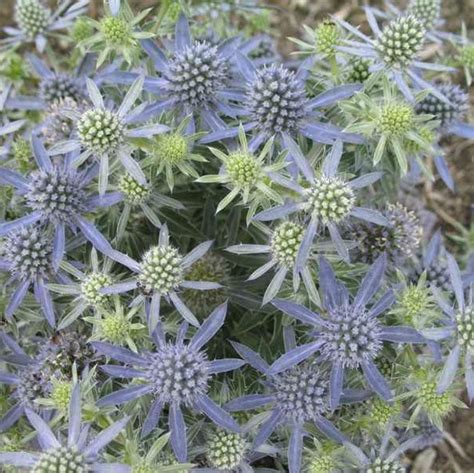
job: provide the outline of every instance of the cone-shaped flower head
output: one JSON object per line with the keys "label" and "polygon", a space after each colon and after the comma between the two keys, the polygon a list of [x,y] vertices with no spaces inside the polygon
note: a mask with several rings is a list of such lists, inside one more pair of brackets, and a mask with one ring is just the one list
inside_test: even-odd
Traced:
{"label": "cone-shaped flower head", "polygon": [[378,319],[371,316],[367,310],[361,307],[347,306],[338,306],[328,312],[330,320],[323,329],[321,335],[321,339],[325,342],[321,348],[321,354],[325,360],[339,363],[345,368],[357,368],[364,362],[368,360],[374,360],[380,352],[382,348],[381,333],[382,328]]}
{"label": "cone-shaped flower head", "polygon": [[155,246],[148,250],[144,255],[141,262],[141,269],[138,277],[138,281],[141,288],[145,293],[152,293],[156,291],[160,293],[166,294],[177,288],[183,280],[182,258],[177,249],[172,246]]}
{"label": "cone-shaped flower head", "polygon": [[399,68],[404,68],[410,65],[415,58],[423,43],[425,35],[425,29],[421,21],[415,15],[408,15],[392,21],[386,25],[376,43],[376,49],[384,63],[388,66]]}
{"label": "cone-shaped flower head", "polygon": [[305,105],[307,101],[304,87],[294,72],[281,65],[265,66],[256,72],[254,80],[247,85],[246,100],[251,119],[255,121],[260,131],[265,132],[270,136],[279,133],[294,133],[305,114]]}
{"label": "cone-shaped flower head", "polygon": [[82,214],[86,209],[86,204],[85,202],[87,195],[85,191],[83,177],[74,170],[56,166],[48,170],[40,169],[32,172],[28,184],[28,190],[25,196],[27,203],[34,211],[38,211],[42,213],[44,219],[54,224],[61,223],[70,223],[74,220],[75,216]]}
{"label": "cone-shaped flower head", "polygon": [[15,18],[18,26],[28,39],[34,39],[36,36],[45,32],[50,22],[51,16],[51,11],[38,0],[17,0],[15,8]]}
{"label": "cone-shaped flower head", "polygon": [[462,312],[458,312],[456,315],[456,322],[458,342],[460,345],[473,352],[474,352],[474,307],[468,307]]}
{"label": "cone-shaped flower head", "polygon": [[353,189],[345,182],[337,177],[330,177],[322,176],[315,179],[311,187],[305,191],[306,196],[305,209],[309,214],[314,216],[319,219],[324,223],[337,223],[346,218],[350,213],[354,206],[355,200],[355,195]]}
{"label": "cone-shaped flower head", "polygon": [[276,404],[285,417],[289,420],[301,424],[309,421],[313,421],[325,413],[328,409],[328,396],[329,380],[320,371],[317,367],[311,364],[302,364],[304,365],[294,367],[276,376],[271,380],[275,390]]}
{"label": "cone-shaped flower head", "polygon": [[244,460],[247,448],[247,444],[240,434],[222,431],[216,431],[209,439],[206,446],[207,450],[206,454],[206,458],[210,465],[218,470],[231,471],[239,467],[243,460]]}
{"label": "cone-shaped flower head", "polygon": [[165,74],[169,82],[170,96],[183,105],[192,109],[201,107],[207,104],[213,98],[217,98],[217,93],[226,86],[229,78],[229,68],[227,60],[219,54],[218,47],[212,45],[206,41],[195,41],[178,52],[170,59],[167,72]]}
{"label": "cone-shaped flower head", "polygon": [[124,140],[124,123],[117,113],[108,110],[97,108],[86,111],[80,118],[77,124],[78,134],[83,146],[90,151],[101,154],[115,150],[121,145]]}
{"label": "cone-shaped flower head", "polygon": [[153,385],[153,393],[160,402],[169,404],[173,403],[177,403],[190,406],[201,396],[207,393],[210,375],[209,370],[209,363],[204,352],[194,349],[188,345],[178,345],[169,344],[159,347],[157,351],[149,355],[149,366],[146,373],[146,379]]}
{"label": "cone-shaped flower head", "polygon": [[83,455],[77,451],[76,447],[69,448],[60,446],[62,447],[49,450],[41,454],[40,458],[36,463],[32,470],[32,473],[87,473],[88,467],[85,463]]}
{"label": "cone-shaped flower head", "polygon": [[416,111],[419,113],[432,114],[441,124],[441,128],[448,128],[455,123],[464,119],[469,107],[469,96],[460,86],[446,83],[438,86],[437,89],[451,102],[442,101],[437,97],[431,94],[428,95],[417,104]]}
{"label": "cone-shaped flower head", "polygon": [[27,229],[23,228],[13,232],[6,237],[3,249],[4,257],[10,266],[10,272],[21,281],[38,278],[46,278],[53,273],[52,262],[52,252],[53,246],[51,240],[44,231],[36,227]]}
{"label": "cone-shaped flower head", "polygon": [[279,264],[292,269],[304,234],[304,227],[297,223],[289,221],[284,221],[275,228],[272,236],[270,245],[272,254]]}
{"label": "cone-shaped flower head", "polygon": [[63,100],[70,99],[77,103],[83,98],[83,94],[78,79],[74,78],[67,74],[54,74],[50,77],[46,77],[41,81],[39,90],[40,96],[46,103],[51,104],[57,103]]}
{"label": "cone-shaped flower head", "polygon": [[431,30],[436,24],[439,21],[441,13],[441,0],[411,0],[409,4],[406,12],[416,17],[421,23],[427,31]]}

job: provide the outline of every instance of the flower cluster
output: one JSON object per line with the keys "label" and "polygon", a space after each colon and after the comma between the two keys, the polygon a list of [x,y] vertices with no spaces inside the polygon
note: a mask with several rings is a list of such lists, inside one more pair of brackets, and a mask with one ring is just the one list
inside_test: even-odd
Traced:
{"label": "flower cluster", "polygon": [[[96,0],[13,0],[0,50],[0,470],[40,473],[151,473],[158,472],[250,473],[259,471],[401,473],[412,469],[417,452],[453,438],[451,415],[474,400],[474,244],[465,206],[470,176],[468,140],[474,139],[470,103],[474,47],[466,32],[446,31],[441,0],[410,0],[404,9],[388,1],[381,7],[365,6],[363,28],[352,23],[361,16],[348,4],[343,15],[321,17],[300,1],[298,16],[308,15],[302,26],[265,2],[163,1],[144,9],[141,1],[105,0],[99,9]],[[282,29],[294,37],[282,48]]]}

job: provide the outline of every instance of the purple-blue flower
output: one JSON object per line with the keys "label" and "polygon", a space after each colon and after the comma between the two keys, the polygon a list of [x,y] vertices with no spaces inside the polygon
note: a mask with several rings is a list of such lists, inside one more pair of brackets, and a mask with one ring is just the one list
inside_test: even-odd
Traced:
{"label": "purple-blue flower", "polygon": [[474,342],[474,285],[469,284],[465,295],[465,287],[459,267],[453,256],[448,254],[446,258],[451,287],[454,292],[456,303],[455,308],[448,302],[437,287],[432,286],[432,292],[440,308],[447,317],[443,322],[443,326],[438,328],[426,329],[422,332],[427,338],[438,341],[446,340],[452,344],[438,382],[438,393],[443,393],[451,386],[458,371],[461,359],[463,363],[465,380],[469,398],[472,402],[474,398],[474,371],[473,364]]}
{"label": "purple-blue flower", "polygon": [[41,53],[44,51],[47,44],[47,36],[53,34],[58,30],[64,29],[71,25],[74,19],[86,12],[89,0],[63,0],[53,13],[41,0],[16,0],[15,11],[15,20],[17,24],[17,28],[9,27],[5,27],[4,30],[8,37],[0,41],[0,44],[19,46],[25,43],[34,42],[37,50]]}
{"label": "purple-blue flower", "polygon": [[331,364],[329,389],[330,395],[330,405],[333,409],[338,405],[344,389],[344,374],[347,369],[361,369],[370,388],[385,400],[390,400],[392,396],[391,389],[375,364],[375,360],[380,356],[384,342],[403,343],[426,343],[425,338],[413,328],[400,326],[385,326],[379,318],[393,303],[395,298],[392,290],[388,290],[377,302],[370,306],[370,302],[381,286],[386,266],[386,255],[382,254],[373,264],[362,281],[356,295],[352,300],[346,287],[336,280],[335,274],[327,261],[321,257],[319,274],[323,300],[323,307],[327,315],[323,316],[310,310],[303,306],[286,300],[274,300],[273,305],[286,314],[312,327],[315,341],[291,350],[274,363],[270,369],[270,373],[277,374],[319,351],[321,361]]}
{"label": "purple-blue flower", "polygon": [[366,7],[365,11],[368,22],[373,34],[374,38],[369,37],[345,21],[336,17],[333,19],[355,36],[359,41],[349,40],[345,41],[346,46],[341,46],[337,48],[351,55],[371,59],[373,63],[369,70],[373,73],[383,74],[396,84],[403,96],[411,103],[415,102],[414,94],[418,91],[428,89],[435,97],[444,102],[449,103],[449,99],[434,86],[423,78],[423,71],[449,72],[456,70],[443,64],[425,62],[418,57],[426,36],[426,29],[422,22],[414,15],[400,16],[390,21],[381,30],[373,11],[370,7]]}
{"label": "purple-blue flower", "polygon": [[[280,425],[288,425],[291,429],[288,451],[289,472],[294,473],[300,472],[303,449],[303,439],[306,434],[305,427],[306,423],[314,424],[317,429],[334,441],[342,443],[348,440],[325,416],[331,412],[329,401],[329,378],[324,369],[313,362],[308,362],[298,365],[298,357],[293,357],[292,363],[286,363],[286,367],[277,373],[272,372],[272,368],[260,355],[244,345],[234,342],[234,348],[250,366],[265,375],[266,379],[264,383],[266,390],[261,394],[248,394],[226,403],[225,408],[231,412],[261,408],[269,409],[268,415],[260,427],[254,439],[253,447],[257,448],[263,444]],[[274,365],[283,359],[289,362],[288,355],[303,348],[308,351],[308,346],[291,349],[284,355],[276,361]],[[319,342],[312,342],[312,347]]]}
{"label": "purple-blue flower", "polygon": [[[252,138],[248,147],[253,151],[272,136],[276,136],[278,142],[282,142],[284,148],[288,149],[291,157],[297,161],[292,149],[298,146],[294,140],[299,135],[320,143],[333,144],[336,140],[340,140],[351,143],[363,143],[364,139],[359,135],[351,133],[345,133],[336,126],[320,120],[322,114],[315,109],[330,106],[339,101],[350,97],[362,88],[362,84],[347,84],[330,89],[311,99],[306,94],[305,84],[309,71],[309,65],[307,61],[303,62],[295,72],[282,65],[276,64],[259,68],[243,54],[237,52],[234,57],[241,73],[246,82],[245,93],[241,94],[240,101],[242,121],[245,131],[252,132]],[[214,131],[203,138],[201,143],[208,143],[236,136],[240,128],[234,127]]]}
{"label": "purple-blue flower", "polygon": [[305,232],[297,254],[295,266],[298,272],[302,271],[306,262],[315,237],[321,227],[327,228],[338,253],[344,260],[349,261],[349,253],[338,229],[349,217],[353,217],[380,225],[389,225],[388,221],[379,211],[355,206],[357,190],[367,186],[380,179],[383,173],[373,172],[348,181],[337,176],[337,170],[342,154],[342,142],[338,140],[326,157],[322,166],[322,174],[317,176],[295,143],[288,143],[290,153],[300,168],[308,184],[301,185],[292,180],[278,178],[273,176],[276,182],[292,191],[297,199],[259,213],[253,218],[258,221],[270,221],[286,217],[291,214],[298,213],[306,226]]}
{"label": "purple-blue flower", "polygon": [[112,258],[117,254],[107,240],[91,222],[82,216],[98,208],[111,206],[122,199],[122,195],[118,193],[110,193],[102,196],[92,195],[88,192],[88,186],[97,173],[97,165],[90,166],[82,171],[77,170],[73,163],[77,156],[73,153],[69,154],[58,160],[53,160],[44,147],[42,141],[36,136],[32,136],[33,153],[38,169],[33,171],[26,177],[10,169],[0,168],[0,184],[15,186],[19,195],[23,196],[26,205],[31,212],[15,220],[0,223],[0,235],[5,235],[22,228],[37,224],[53,230],[52,265],[57,270],[65,252],[66,230],[70,229],[73,233],[80,231],[85,238],[90,241],[97,250]]}
{"label": "purple-blue flower", "polygon": [[186,344],[185,339],[188,323],[182,323],[175,342],[167,341],[160,322],[151,336],[157,348],[151,352],[135,353],[127,349],[101,342],[93,342],[93,346],[101,353],[125,364],[127,366],[106,365],[101,368],[110,376],[139,381],[108,395],[98,401],[98,406],[118,405],[148,395],[153,399],[146,418],[142,426],[142,435],[146,436],[154,430],[165,407],[169,408],[168,420],[171,433],[171,444],[178,460],[184,462],[187,458],[186,428],[182,409],[186,408],[203,413],[217,425],[223,429],[239,432],[240,428],[233,418],[214,402],[208,395],[210,382],[213,375],[239,368],[246,362],[240,359],[231,359],[209,360],[203,347],[223,325],[226,315],[227,303],[216,308]]}
{"label": "purple-blue flower", "polygon": [[100,452],[121,432],[129,421],[129,417],[125,417],[111,425],[90,440],[90,424],[82,425],[81,420],[81,410],[80,387],[76,383],[72,394],[69,409],[67,439],[58,438],[53,432],[50,427],[43,419],[30,409],[26,408],[26,415],[30,423],[34,428],[37,434],[41,451],[32,453],[26,452],[8,452],[0,453],[0,464],[26,468],[40,472],[45,471],[57,473],[66,471],[104,473],[112,471],[120,473],[129,471],[125,465],[113,463],[103,463],[99,457]]}
{"label": "purple-blue flower", "polygon": [[[164,52],[153,40],[145,39],[141,43],[145,51],[151,59],[154,67],[160,76],[145,78],[144,89],[157,95],[158,99],[145,108],[144,116],[149,118],[167,111],[177,111],[180,120],[189,115],[188,131],[194,134],[196,127],[196,118],[200,116],[208,128],[215,131],[226,127],[225,123],[221,120],[220,115],[235,117],[237,112],[232,102],[240,100],[241,94],[238,83],[232,78],[230,60],[240,40],[232,37],[218,45],[212,45],[206,41],[192,40],[187,18],[182,14],[176,23],[174,43]],[[109,79],[116,83],[130,83],[137,74],[119,71],[110,74]]]}
{"label": "purple-blue flower", "polygon": [[134,299],[133,304],[144,302],[146,306],[150,332],[154,330],[160,316],[160,309],[162,297],[171,303],[186,321],[195,326],[199,326],[199,322],[195,316],[179,297],[178,293],[180,289],[209,290],[219,289],[221,285],[215,282],[197,281],[185,281],[185,271],[194,263],[207,253],[214,241],[207,241],[200,244],[184,256],[169,242],[168,226],[164,225],[160,228],[158,245],[151,247],[143,256],[140,263],[125,255],[115,251],[112,257],[129,268],[136,273],[135,277],[104,289],[100,292],[107,294],[117,294],[138,289],[139,295]]}

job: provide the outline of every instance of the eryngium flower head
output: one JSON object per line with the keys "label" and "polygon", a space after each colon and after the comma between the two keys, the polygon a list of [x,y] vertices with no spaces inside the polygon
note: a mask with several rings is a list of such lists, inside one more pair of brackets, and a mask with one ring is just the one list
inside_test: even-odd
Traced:
{"label": "eryngium flower head", "polygon": [[474,307],[467,307],[463,312],[459,312],[456,316],[456,322],[458,342],[460,345],[473,352],[474,352]]}
{"label": "eryngium flower head", "polygon": [[75,127],[75,121],[71,118],[71,114],[76,114],[81,115],[84,111],[85,103],[81,101],[77,102],[69,97],[64,98],[66,99],[51,103],[47,110],[45,118],[44,125],[41,130],[42,135],[47,143],[51,145],[70,139]]}
{"label": "eryngium flower head", "polygon": [[289,221],[284,221],[275,228],[271,241],[271,250],[272,254],[279,264],[289,268],[293,267],[304,233],[304,227],[297,223]]}
{"label": "eryngium flower head", "polygon": [[80,101],[83,95],[79,85],[78,80],[66,74],[55,74],[51,77],[48,77],[42,80],[40,84],[40,96],[46,103],[55,103],[66,99],[70,99],[76,102]]}
{"label": "eryngium flower head", "polygon": [[368,466],[364,469],[364,473],[406,473],[406,468],[396,461],[384,460],[380,458],[376,458],[372,464]]}
{"label": "eryngium flower head", "polygon": [[[427,282],[432,284],[440,289],[446,290],[450,290],[449,276],[449,272],[447,266],[445,262],[440,260],[435,261],[426,268],[425,269]],[[422,274],[420,273],[415,274],[419,277]]]}
{"label": "eryngium flower head", "polygon": [[388,67],[406,68],[415,58],[422,45],[425,34],[425,29],[419,19],[413,15],[409,15],[392,21],[384,28],[376,43],[376,48],[381,58]]}
{"label": "eryngium flower head", "polygon": [[191,406],[199,396],[206,394],[208,389],[208,381],[210,377],[208,362],[207,358],[204,352],[194,349],[188,345],[178,344],[169,344],[160,347],[154,352],[149,355],[149,366],[146,374],[146,378],[153,387],[153,393],[164,403],[176,403]]}
{"label": "eryngium flower head", "polygon": [[371,62],[369,59],[361,58],[355,58],[351,59],[348,66],[348,75],[347,82],[351,83],[358,82],[365,82],[370,75],[370,70]]}
{"label": "eryngium flower head", "polygon": [[381,334],[382,328],[378,319],[370,314],[365,308],[353,306],[339,306],[330,310],[329,315],[329,320],[326,326],[322,328],[320,337],[324,342],[321,348],[322,358],[328,361],[341,363],[343,367],[355,368],[359,367],[361,363],[367,360],[373,360],[378,355],[382,348]]}
{"label": "eryngium flower head", "polygon": [[232,471],[238,467],[244,458],[246,451],[246,443],[242,436],[236,433],[222,431],[218,431],[211,436],[207,443],[206,459],[213,468],[226,471]]}
{"label": "eryngium flower head", "polygon": [[21,281],[29,279],[35,280],[37,277],[47,279],[52,271],[52,243],[45,231],[35,227],[33,228],[22,228],[8,235],[5,240],[3,250],[5,259],[10,263],[10,271]]}
{"label": "eryngium flower head", "polygon": [[33,39],[38,35],[44,33],[50,23],[51,15],[51,11],[38,0],[17,0],[15,11],[15,19],[19,27],[28,39]]}
{"label": "eryngium flower head", "polygon": [[250,154],[242,152],[238,152],[234,153],[231,153],[226,161],[225,167],[229,176],[231,183],[237,186],[247,187],[254,185],[261,174],[261,168],[257,160]]}
{"label": "eryngium flower head", "polygon": [[435,119],[440,121],[442,128],[448,128],[455,123],[464,119],[469,107],[469,99],[468,95],[462,88],[457,85],[447,83],[437,86],[437,90],[441,93],[448,99],[450,103],[443,101],[431,94],[428,95],[416,105],[416,109],[417,113],[433,114]]}
{"label": "eryngium flower head", "polygon": [[307,99],[303,85],[297,79],[295,73],[280,65],[265,66],[256,72],[254,80],[247,85],[246,97],[247,107],[250,111],[251,119],[256,122],[259,130],[271,135],[283,132],[292,132],[297,128],[300,121],[305,115],[304,109]]}
{"label": "eryngium flower head", "polygon": [[35,211],[40,211],[44,219],[55,224],[66,222],[71,222],[75,216],[83,213],[86,209],[86,193],[84,189],[83,177],[72,170],[61,168],[57,166],[48,171],[42,169],[31,172],[28,184],[28,190],[25,195],[28,206]]}
{"label": "eryngium flower head", "polygon": [[[220,283],[227,280],[230,274],[230,268],[227,260],[218,254],[208,253],[202,258],[194,263],[185,274],[186,281],[206,281]],[[191,309],[198,315],[204,315],[208,313],[215,307],[223,303],[226,298],[226,290],[223,288],[205,291],[200,291],[193,289],[185,289],[183,292],[184,299]]]}
{"label": "eryngium flower head", "polygon": [[182,258],[177,249],[171,246],[154,246],[145,253],[141,262],[141,270],[138,276],[138,280],[141,287],[145,293],[151,293],[155,291],[159,293],[166,294],[178,286],[183,280]]}
{"label": "eryngium flower head", "polygon": [[402,103],[394,103],[384,107],[380,116],[378,126],[383,134],[400,136],[408,132],[413,125],[414,111],[412,107],[408,104]]}
{"label": "eryngium flower head", "polygon": [[314,33],[315,35],[315,48],[318,53],[327,55],[328,56],[334,56],[336,53],[336,48],[339,44],[341,39],[340,34],[339,28],[335,22],[329,21],[324,21],[319,25],[317,26]]}
{"label": "eryngium flower head", "polygon": [[306,190],[306,197],[305,210],[310,214],[316,217],[326,224],[332,222],[337,223],[346,218],[354,206],[355,196],[352,188],[347,183],[336,177],[329,177],[323,176],[316,179],[311,187]]}
{"label": "eryngium flower head", "polygon": [[441,0],[411,0],[406,11],[410,14],[416,17],[421,23],[427,31],[431,30],[439,20],[441,13]]}
{"label": "eryngium flower head", "polygon": [[317,367],[311,364],[302,364],[304,365],[294,367],[287,371],[275,376],[272,381],[275,391],[276,403],[280,411],[289,419],[301,424],[309,421],[313,421],[324,413],[328,407],[328,390],[329,382],[327,378],[319,371]]}
{"label": "eryngium flower head", "polygon": [[43,453],[32,469],[32,473],[86,473],[89,469],[85,462],[83,455],[79,453],[75,447],[58,447],[60,448],[51,449]]}
{"label": "eryngium flower head", "polygon": [[181,50],[176,52],[174,56],[169,62],[166,77],[169,82],[170,95],[174,97],[176,101],[187,107],[194,108],[198,108],[212,101],[220,90],[225,87],[229,77],[229,73],[227,60],[219,54],[218,47],[212,45],[206,41],[195,41],[190,45]]}
{"label": "eryngium flower head", "polygon": [[112,284],[112,278],[108,274],[95,272],[87,275],[81,284],[81,293],[87,303],[92,306],[96,306],[102,304],[106,300],[108,296],[100,292],[100,290]]}
{"label": "eryngium flower head", "polygon": [[150,189],[148,186],[141,184],[128,174],[124,174],[119,181],[118,187],[120,191],[124,196],[125,201],[131,204],[137,205],[145,201],[150,194]]}
{"label": "eryngium flower head", "polygon": [[131,32],[129,24],[122,18],[115,16],[107,16],[100,22],[101,29],[106,40],[112,44],[121,45],[126,44],[131,38]]}
{"label": "eryngium flower head", "polygon": [[78,133],[82,144],[87,150],[103,154],[110,152],[118,148],[123,141],[124,137],[124,125],[120,117],[115,113],[111,111],[97,108],[85,112],[80,118],[77,124]]}
{"label": "eryngium flower head", "polygon": [[185,137],[179,133],[168,133],[158,136],[156,139],[157,144],[153,149],[153,154],[157,164],[163,161],[170,164],[176,164],[182,162],[186,157],[188,153],[188,143]]}
{"label": "eryngium flower head", "polygon": [[374,261],[381,253],[386,252],[390,259],[395,262],[400,259],[413,256],[419,248],[423,229],[419,219],[413,211],[410,211],[397,202],[396,204],[388,204],[387,209],[384,214],[390,223],[390,226],[362,225],[358,226],[355,231],[359,245],[360,256],[362,260],[369,263]]}

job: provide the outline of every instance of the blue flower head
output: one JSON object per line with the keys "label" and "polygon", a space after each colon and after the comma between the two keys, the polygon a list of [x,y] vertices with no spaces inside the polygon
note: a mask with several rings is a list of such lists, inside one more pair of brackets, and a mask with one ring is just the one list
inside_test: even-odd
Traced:
{"label": "blue flower head", "polygon": [[221,288],[220,284],[214,282],[198,281],[186,281],[184,272],[195,262],[207,253],[213,242],[209,241],[203,242],[186,255],[182,256],[178,249],[171,245],[169,241],[169,234],[167,226],[163,225],[160,230],[158,245],[151,247],[143,256],[140,263],[127,256],[114,251],[113,257],[136,273],[133,279],[105,288],[102,292],[106,294],[120,293],[138,289],[140,294],[136,297],[135,302],[151,302],[147,310],[149,321],[150,331],[154,331],[160,312],[161,299],[164,298],[170,302],[183,317],[192,325],[199,326],[198,320],[181,299],[178,294],[180,289],[211,290]]}
{"label": "blue flower head", "polygon": [[90,425],[81,425],[81,413],[80,390],[79,385],[75,384],[71,398],[69,408],[69,423],[67,431],[67,439],[63,440],[55,436],[51,428],[40,416],[30,409],[26,409],[26,414],[31,425],[35,428],[41,448],[39,452],[32,453],[24,452],[12,452],[0,453],[0,464],[27,468],[36,473],[84,473],[88,471],[103,472],[115,470],[123,465],[100,462],[98,456],[101,450],[111,442],[124,428],[129,420],[128,416],[114,423],[96,435],[92,440],[88,441],[88,436]]}
{"label": "blue flower head", "polygon": [[298,272],[302,271],[308,257],[311,247],[319,229],[323,227],[327,228],[338,253],[346,262],[349,258],[348,250],[341,237],[338,229],[350,216],[380,225],[389,225],[388,219],[377,211],[356,206],[356,191],[380,179],[383,173],[375,172],[364,175],[350,181],[345,180],[337,176],[337,170],[342,154],[342,142],[338,140],[335,144],[323,163],[321,175],[317,176],[295,143],[288,143],[290,153],[300,168],[308,184],[301,185],[296,182],[288,180],[280,180],[279,184],[291,190],[297,196],[294,200],[268,210],[258,213],[254,218],[258,221],[270,221],[283,218],[289,215],[298,213],[306,226],[303,238],[297,254],[295,266]]}
{"label": "blue flower head", "polygon": [[147,435],[154,430],[165,407],[169,406],[169,419],[172,447],[179,461],[186,461],[187,453],[186,430],[182,410],[184,408],[195,410],[202,412],[221,428],[232,431],[239,432],[239,427],[233,419],[208,396],[209,386],[212,375],[236,369],[245,363],[239,359],[209,360],[203,347],[215,334],[224,323],[227,305],[223,304],[217,308],[213,312],[203,323],[189,342],[185,344],[184,337],[188,326],[185,322],[179,331],[175,342],[167,342],[160,323],[152,334],[156,347],[155,351],[138,354],[100,341],[92,344],[99,352],[127,365],[123,367],[114,365],[107,365],[102,368],[107,374],[117,377],[141,380],[140,384],[125,388],[104,397],[98,402],[99,406],[122,404],[149,394],[154,398],[142,427],[142,435]]}
{"label": "blue flower head", "polygon": [[46,6],[46,2],[39,0],[17,0],[15,7],[15,19],[17,24],[17,28],[8,27],[4,30],[9,36],[1,42],[4,44],[11,45],[20,45],[25,43],[34,42],[38,51],[43,52],[47,43],[47,36],[58,30],[66,28],[71,25],[74,19],[86,12],[89,0],[67,0],[58,5],[57,9],[53,12]]}
{"label": "blue flower head", "polygon": [[285,313],[304,323],[314,326],[315,341],[290,351],[272,365],[270,372],[276,374],[294,365],[295,362],[305,360],[314,353],[319,352],[321,360],[331,365],[330,386],[330,407],[335,408],[338,404],[343,391],[344,373],[347,369],[361,369],[370,388],[385,400],[390,400],[392,396],[391,389],[374,362],[381,352],[384,342],[403,343],[425,343],[425,338],[411,327],[385,326],[380,319],[380,315],[391,306],[395,299],[391,290],[385,293],[376,303],[369,307],[370,301],[381,286],[386,264],[386,256],[382,255],[374,263],[362,281],[358,291],[352,301],[346,288],[336,280],[333,270],[324,258],[320,258],[320,286],[323,293],[323,306],[327,314],[326,318],[298,304],[283,300],[274,300],[273,305]]}
{"label": "blue flower head", "polygon": [[[266,376],[266,391],[262,394],[248,394],[231,401],[226,404],[225,408],[230,411],[237,411],[254,409],[268,406],[269,414],[257,433],[253,445],[255,449],[261,446],[271,435],[278,426],[285,425],[291,427],[291,434],[288,451],[289,472],[294,473],[300,472],[303,447],[303,439],[305,435],[305,424],[309,423],[314,424],[319,431],[333,440],[340,443],[346,441],[345,436],[325,417],[330,413],[329,394],[329,375],[315,363],[309,362],[297,365],[301,358],[301,350],[309,351],[308,346],[291,349],[275,362],[273,366],[277,365],[282,360],[288,360],[288,356],[292,356],[292,363],[287,363],[284,369],[273,372],[271,366],[258,354],[246,346],[238,343],[233,343],[235,350],[254,368]],[[316,342],[308,345],[314,346]]]}

